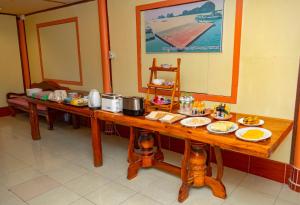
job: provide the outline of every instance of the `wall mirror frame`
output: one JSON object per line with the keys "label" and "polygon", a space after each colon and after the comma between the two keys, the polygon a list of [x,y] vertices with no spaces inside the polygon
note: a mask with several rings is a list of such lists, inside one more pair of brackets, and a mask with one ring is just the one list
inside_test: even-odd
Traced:
{"label": "wall mirror frame", "polygon": [[[243,0],[236,0],[236,7],[234,27],[234,39],[233,52],[232,75],[231,92],[231,96],[226,96],[209,94],[201,93],[192,93],[196,99],[208,101],[224,102],[233,104],[237,102],[239,72],[240,56],[241,33],[242,25]],[[142,12],[149,10],[178,5],[189,3],[204,1],[205,0],[168,0],[164,1],[137,6],[136,7],[136,23],[137,45],[137,63],[138,85],[138,91],[142,93],[146,93],[148,88],[143,87],[142,76],[142,54],[141,31],[141,16]],[[166,91],[162,91],[158,94],[165,95],[170,95],[170,92]]]}
{"label": "wall mirror frame", "polygon": [[[37,31],[38,44],[40,63],[42,80],[49,80],[64,84],[76,85],[80,86],[83,85],[82,68],[81,58],[80,49],[79,28],[78,21],[78,17],[70,17],[72,18],[68,18],[56,20],[48,22],[40,23],[36,25]],[[69,80],[59,79],[47,78],[47,76],[45,76],[45,69],[43,55],[42,51],[41,36],[41,29],[48,27],[60,25],[64,24],[68,24],[71,23],[75,24],[75,35],[76,41],[75,39],[76,46],[75,44],[76,50],[76,64],[78,64],[78,71],[76,71],[79,75],[79,80]]]}

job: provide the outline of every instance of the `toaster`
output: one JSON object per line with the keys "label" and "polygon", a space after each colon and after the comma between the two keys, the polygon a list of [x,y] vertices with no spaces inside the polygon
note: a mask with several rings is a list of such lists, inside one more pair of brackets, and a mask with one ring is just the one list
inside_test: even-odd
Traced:
{"label": "toaster", "polygon": [[133,116],[140,116],[144,114],[144,98],[142,97],[128,96],[130,97],[123,97],[123,114]]}
{"label": "toaster", "polygon": [[113,94],[102,94],[101,97],[101,109],[106,111],[115,112],[113,113],[121,112],[122,110],[122,97],[121,95]]}

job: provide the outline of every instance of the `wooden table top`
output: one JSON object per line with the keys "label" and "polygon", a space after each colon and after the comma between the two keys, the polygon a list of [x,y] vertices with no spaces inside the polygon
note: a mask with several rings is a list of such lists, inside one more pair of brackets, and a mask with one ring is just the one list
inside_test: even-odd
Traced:
{"label": "wooden table top", "polygon": [[91,117],[93,114],[93,110],[92,110],[87,107],[78,107],[70,105],[66,105],[66,104],[49,101],[45,101],[37,99],[27,97],[27,101],[34,104],[38,104],[46,106],[46,107],[54,109],[63,111],[74,114],[80,115],[86,117]]}
{"label": "wooden table top", "polygon": [[[157,121],[146,120],[144,116],[138,117],[127,116],[120,113],[112,113],[100,110],[94,111],[94,116],[100,120],[111,121],[122,125],[146,129],[160,132],[162,134],[182,139],[189,139],[205,143],[212,145],[218,146],[223,149],[229,150],[245,154],[264,158],[268,158],[288,135],[292,128],[293,122],[290,120],[275,118],[260,116],[258,116],[266,122],[261,127],[269,130],[273,133],[271,138],[261,142],[248,142],[240,140],[236,137],[234,133],[221,135],[213,134],[207,131],[206,126],[195,128],[191,128],[183,127],[179,122],[172,124],[168,124]],[[231,113],[233,116],[229,121],[236,122],[240,128],[246,127],[237,123],[238,119],[239,119],[245,116],[250,116],[245,114]]]}

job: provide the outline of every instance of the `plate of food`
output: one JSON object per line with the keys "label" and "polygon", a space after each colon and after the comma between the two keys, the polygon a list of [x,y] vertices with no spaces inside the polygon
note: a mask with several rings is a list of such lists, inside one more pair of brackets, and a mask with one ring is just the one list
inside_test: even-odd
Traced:
{"label": "plate of food", "polygon": [[182,119],[186,117],[185,115],[178,114],[168,113],[161,118],[158,120],[164,123],[169,123],[171,124]]}
{"label": "plate of food", "polygon": [[212,133],[219,134],[225,134],[233,132],[237,130],[238,129],[238,125],[236,123],[228,121],[218,121],[213,123],[212,123],[207,126],[207,130]]}
{"label": "plate of food", "polygon": [[84,98],[76,98],[72,99],[66,98],[64,101],[65,104],[74,106],[79,107],[84,107],[88,106],[88,99]]}
{"label": "plate of food", "polygon": [[260,126],[264,124],[264,120],[260,119],[256,116],[249,116],[241,118],[237,121],[241,124],[247,126]]}
{"label": "plate of food", "polygon": [[263,128],[253,127],[248,127],[246,128],[242,128],[236,131],[235,133],[236,137],[242,140],[247,141],[256,142],[268,139],[269,138],[272,136],[272,132],[268,130]]}
{"label": "plate of food", "polygon": [[181,125],[188,127],[198,127],[206,125],[210,123],[211,123],[211,119],[204,117],[190,117],[185,119],[184,119],[180,121]]}
{"label": "plate of food", "polygon": [[145,117],[146,119],[151,120],[158,120],[165,116],[165,115],[169,113],[162,111],[152,111],[147,115]]}

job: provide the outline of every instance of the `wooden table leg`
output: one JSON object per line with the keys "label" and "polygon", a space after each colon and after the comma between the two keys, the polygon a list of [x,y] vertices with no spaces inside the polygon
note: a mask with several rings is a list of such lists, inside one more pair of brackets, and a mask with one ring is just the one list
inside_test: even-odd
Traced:
{"label": "wooden table leg", "polygon": [[186,138],[184,158],[182,164],[181,179],[182,177],[182,185],[179,192],[178,201],[182,202],[188,197],[190,186],[198,187],[209,186],[216,197],[222,198],[226,198],[226,192],[225,187],[221,181],[223,174],[223,163],[222,159],[221,150],[219,147],[214,147],[216,157],[218,173],[216,178],[209,176],[211,174],[207,172],[207,156],[206,145],[202,143],[198,142],[190,142]]}
{"label": "wooden table leg", "polygon": [[31,132],[32,138],[33,140],[37,140],[41,139],[39,127],[39,121],[37,109],[37,105],[33,103],[29,103],[29,112],[30,118]]}
{"label": "wooden table leg", "polygon": [[92,139],[92,143],[94,159],[94,165],[95,167],[102,166],[103,162],[102,155],[102,150],[101,133],[101,128],[100,121],[96,118],[93,116],[91,116],[91,127]]}
{"label": "wooden table leg", "polygon": [[79,129],[80,127],[80,116],[72,114],[71,115],[72,125],[74,129]]}
{"label": "wooden table leg", "polygon": [[181,176],[182,184],[179,191],[178,200],[179,202],[183,202],[188,197],[189,193],[190,186],[188,182],[188,167],[189,163],[191,146],[191,142],[189,139],[185,139],[185,145],[184,156],[182,161],[181,172]]}
{"label": "wooden table leg", "polygon": [[130,137],[128,147],[128,160],[129,164],[127,172],[127,179],[132,179],[136,177],[138,172],[139,168],[141,168],[141,157],[136,155],[134,152],[135,135],[136,135],[135,129],[132,127],[130,127]]}

